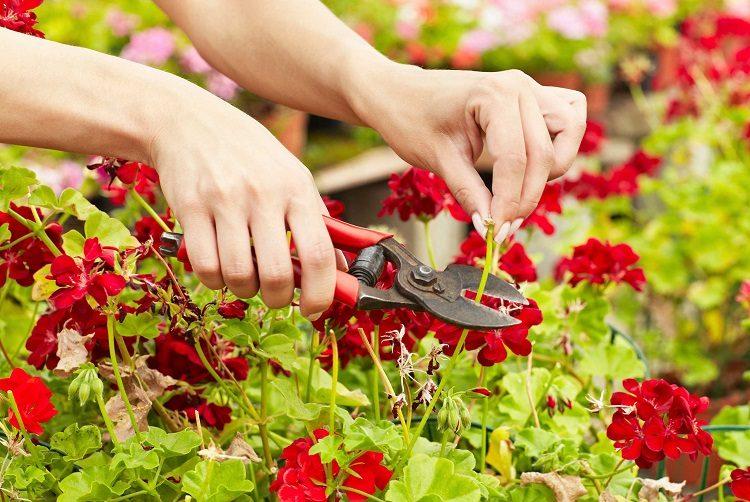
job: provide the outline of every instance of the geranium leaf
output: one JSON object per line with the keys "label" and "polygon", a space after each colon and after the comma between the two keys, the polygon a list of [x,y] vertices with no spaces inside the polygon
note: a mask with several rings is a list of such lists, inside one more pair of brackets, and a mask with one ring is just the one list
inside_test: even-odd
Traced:
{"label": "geranium leaf", "polygon": [[442,502],[471,502],[481,500],[482,491],[480,483],[469,475],[457,473],[453,462],[445,458],[431,457],[425,454],[416,454],[410,458],[404,470],[403,477],[399,480],[391,482],[389,489],[384,499],[393,502],[429,501]]}
{"label": "geranium leaf", "polygon": [[382,420],[377,423],[373,423],[362,417],[358,417],[353,423],[348,426],[345,432],[344,444],[346,451],[363,450],[377,450],[385,453],[392,457],[396,453],[404,448],[404,444],[402,434],[399,428],[394,424],[386,420]]}
{"label": "geranium leaf", "polygon": [[0,168],[0,204],[3,210],[7,209],[12,201],[25,196],[29,193],[29,189],[38,182],[34,172],[24,168],[16,167],[8,167],[6,168]]}
{"label": "geranium leaf", "polygon": [[63,249],[65,253],[71,256],[79,256],[83,254],[83,246],[85,241],[85,237],[81,233],[76,230],[71,230],[63,234]]}
{"label": "geranium leaf", "polygon": [[254,489],[254,484],[246,478],[245,466],[240,460],[231,460],[223,462],[203,461],[198,463],[192,470],[185,473],[182,479],[182,490],[193,497],[196,501],[227,502],[234,500]]}
{"label": "geranium leaf", "polygon": [[99,212],[99,210],[80,192],[72,188],[66,188],[60,195],[57,203],[60,210],[75,217],[80,220],[87,220],[90,216]]}
{"label": "geranium leaf", "polygon": [[99,450],[102,446],[102,441],[100,429],[93,425],[86,425],[79,428],[78,423],[73,423],[60,432],[56,433],[51,437],[50,442],[51,447],[64,452],[66,460],[74,461],[82,459],[92,452]]}
{"label": "geranium leaf", "polygon": [[137,315],[132,314],[126,315],[122,321],[117,327],[118,334],[125,336],[140,336],[149,339],[155,339],[159,334],[158,325],[162,320],[149,312],[145,312]]}
{"label": "geranium leaf", "polygon": [[5,224],[0,225],[0,243],[4,243],[10,239],[11,238],[11,234],[8,223],[3,223]]}
{"label": "geranium leaf", "polygon": [[[721,458],[738,466],[745,466],[750,465],[750,431],[733,431],[731,432],[716,432],[712,433],[715,442],[714,445],[718,453]],[[735,407],[724,407],[714,418],[711,422],[712,425],[750,424],[750,405],[744,405]]]}
{"label": "geranium leaf", "polygon": [[589,345],[580,348],[582,356],[578,364],[579,374],[586,376],[596,376],[609,377],[614,379],[637,378],[644,375],[645,367],[631,347],[621,342],[609,343],[609,341],[604,341],[594,346]]}
{"label": "geranium leaf", "polygon": [[132,236],[126,226],[120,221],[107,215],[106,213],[99,211],[90,215],[85,224],[85,234],[87,238],[97,237],[103,246],[110,246],[118,248],[133,247],[139,244],[138,240]]}
{"label": "geranium leaf", "polygon": [[281,395],[284,403],[286,415],[291,418],[306,421],[312,421],[318,418],[323,409],[322,405],[315,403],[304,403],[298,396],[296,391],[289,380],[281,379],[276,379],[271,383]]}

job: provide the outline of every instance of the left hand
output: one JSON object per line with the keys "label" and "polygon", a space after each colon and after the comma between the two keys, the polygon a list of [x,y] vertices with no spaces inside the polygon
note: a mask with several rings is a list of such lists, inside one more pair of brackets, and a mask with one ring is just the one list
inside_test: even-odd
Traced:
{"label": "left hand", "polygon": [[[547,181],[563,175],[570,167],[575,158],[586,127],[586,98],[581,92],[567,89],[543,86],[518,70],[489,73],[447,70],[428,70],[389,62],[375,74],[363,77],[358,88],[367,90],[350,99],[362,122],[379,131],[396,153],[412,165],[429,169],[444,178],[453,194],[472,219],[478,231],[485,234],[483,219],[490,216],[495,222],[496,240],[501,242],[516,230],[537,205]],[[493,180],[491,193],[473,166],[486,146],[493,163]]]}

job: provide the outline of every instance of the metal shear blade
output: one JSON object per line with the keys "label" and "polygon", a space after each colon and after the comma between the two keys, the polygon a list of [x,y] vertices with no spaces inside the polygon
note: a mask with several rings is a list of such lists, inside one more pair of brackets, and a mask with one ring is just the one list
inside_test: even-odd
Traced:
{"label": "metal shear blade", "polygon": [[[519,290],[509,283],[500,279],[494,275],[490,274],[485,285],[483,294],[489,296],[502,299],[510,302],[525,305],[529,303],[527,299],[521,294]],[[451,264],[446,268],[446,272],[450,271],[456,273],[461,280],[462,284],[462,290],[469,290],[476,293],[480,284],[482,273],[480,269],[466,265]]]}

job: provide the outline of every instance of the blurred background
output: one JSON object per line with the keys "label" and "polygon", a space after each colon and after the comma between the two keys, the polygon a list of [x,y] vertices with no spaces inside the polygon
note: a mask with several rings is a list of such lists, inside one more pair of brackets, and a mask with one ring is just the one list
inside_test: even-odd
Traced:
{"label": "blurred background", "polygon": [[[374,46],[395,60],[425,67],[496,71],[519,68],[544,84],[581,89],[588,97],[590,120],[581,155],[566,179],[551,186],[536,215],[557,231],[527,230],[523,237],[543,280],[553,280],[556,261],[590,236],[630,244],[639,255],[649,284],[642,294],[620,287],[610,321],[641,345],[652,371],[713,397],[713,406],[748,402],[750,282],[750,222],[747,213],[750,200],[750,126],[750,0],[326,0],[331,9]],[[209,66],[151,1],[143,0],[48,0],[37,10],[41,29],[50,40],[91,48],[179,74],[239,107],[263,123],[314,172],[321,192],[345,202],[344,218],[358,224],[390,225],[422,255],[421,228],[394,218],[376,219],[390,173],[408,169],[374,131],[312,116],[264,100],[239,89],[235,83]],[[21,165],[36,170],[41,180],[59,191],[69,186],[86,189],[100,204],[114,208],[122,219],[131,224],[136,212],[124,204],[122,193],[101,187],[101,181],[83,167],[89,159],[59,153],[8,146],[0,148],[0,163]],[[456,254],[469,229],[446,216],[433,227],[439,262],[446,264]],[[486,171],[488,164],[480,159],[479,168]]]}

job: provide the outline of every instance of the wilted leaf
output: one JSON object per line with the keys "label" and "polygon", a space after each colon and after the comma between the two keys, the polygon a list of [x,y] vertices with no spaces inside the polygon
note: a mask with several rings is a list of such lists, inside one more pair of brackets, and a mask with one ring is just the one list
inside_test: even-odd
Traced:
{"label": "wilted leaf", "polygon": [[[125,390],[128,395],[135,394],[137,395],[138,391],[144,392],[146,398],[151,401],[163,395],[166,389],[178,383],[176,379],[165,375],[157,370],[147,366],[147,361],[150,356],[137,356],[134,360],[135,372],[133,372],[129,366],[121,365],[120,370],[121,376]],[[107,363],[101,363],[99,367],[101,375],[112,383],[116,383],[113,370],[111,364]]]}
{"label": "wilted leaf", "polygon": [[66,375],[78,368],[88,360],[88,351],[84,344],[93,337],[93,334],[83,336],[75,330],[64,328],[58,334],[58,345],[56,353],[59,359],[59,361],[55,368],[55,373]]}
{"label": "wilted leaf", "polygon": [[252,447],[244,439],[241,434],[237,433],[227,449],[226,454],[230,456],[239,458],[244,462],[262,462],[261,458],[256,453]]}
{"label": "wilted leaf", "polygon": [[[115,434],[118,440],[124,441],[135,434],[134,429],[125,404],[120,395],[118,394],[109,399],[105,406],[106,411],[114,423]],[[135,395],[128,395],[133,411],[137,427],[140,431],[144,431],[148,428],[147,417],[152,404],[146,397],[144,392],[138,388]]]}
{"label": "wilted leaf", "polygon": [[587,494],[587,491],[579,477],[573,476],[561,475],[555,472],[544,473],[532,472],[521,473],[521,484],[524,485],[532,483],[543,484],[550,488],[555,495],[557,502],[574,502],[579,498]]}
{"label": "wilted leaf", "polygon": [[51,264],[46,264],[34,274],[34,283],[32,287],[31,296],[34,301],[42,301],[47,299],[59,288],[54,281],[46,278],[51,272]]}
{"label": "wilted leaf", "polygon": [[508,429],[501,427],[497,427],[490,436],[488,452],[486,456],[486,462],[498,472],[503,482],[508,482],[515,477],[515,471],[513,464],[511,445],[509,439],[510,435]]}
{"label": "wilted leaf", "polygon": [[638,494],[639,499],[649,502],[657,502],[660,500],[659,493],[661,491],[672,498],[680,495],[686,483],[685,481],[678,483],[670,482],[669,477],[663,477],[657,480],[651,479],[641,479],[642,487]]}

